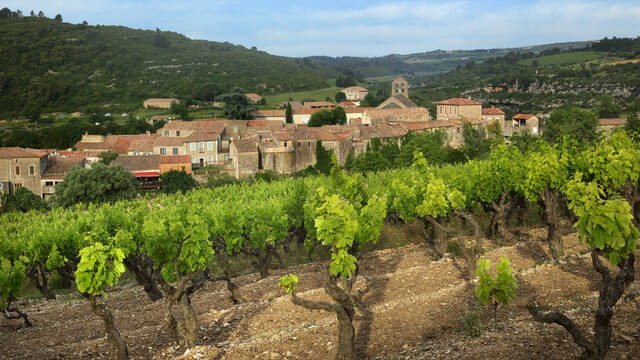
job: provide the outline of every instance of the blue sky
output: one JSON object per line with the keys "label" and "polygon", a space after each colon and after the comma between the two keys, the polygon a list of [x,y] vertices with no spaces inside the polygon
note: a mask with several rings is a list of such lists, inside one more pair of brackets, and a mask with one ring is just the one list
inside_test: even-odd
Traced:
{"label": "blue sky", "polygon": [[521,46],[567,41],[600,39],[605,36],[640,36],[640,1],[546,0],[531,1],[501,0],[481,1],[465,0],[443,1],[386,1],[382,0],[318,1],[295,1],[273,0],[268,1],[196,0],[171,1],[161,0],[60,0],[44,1],[22,0],[4,0],[2,5],[27,14],[32,10],[42,10],[49,18],[60,12],[66,22],[79,23],[85,20],[90,24],[121,25],[134,28],[167,30],[181,33],[191,38],[230,42],[248,47],[254,46],[273,54],[289,56],[323,55],[336,56],[375,56],[397,53],[402,54],[440,49],[468,49]]}

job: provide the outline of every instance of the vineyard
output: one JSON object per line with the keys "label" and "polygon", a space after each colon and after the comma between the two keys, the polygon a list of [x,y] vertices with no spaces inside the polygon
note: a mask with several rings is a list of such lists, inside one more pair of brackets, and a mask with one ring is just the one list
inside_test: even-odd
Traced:
{"label": "vineyard", "polygon": [[[526,307],[527,313],[518,315],[539,323],[540,342],[563,342],[568,355],[598,360],[618,348],[611,341],[621,326],[637,323],[614,317],[614,305],[631,312],[622,297],[633,298],[634,264],[640,218],[640,144],[621,130],[594,144],[580,144],[567,138],[554,146],[541,142],[528,152],[497,143],[486,160],[473,160],[460,165],[430,166],[429,155],[416,152],[410,168],[366,174],[347,173],[334,164],[331,175],[229,186],[143,200],[102,205],[80,205],[74,208],[6,215],[0,218],[0,309],[14,331],[0,334],[0,350],[11,357],[28,358],[20,349],[26,346],[41,356],[94,358],[107,352],[117,359],[178,356],[188,353],[210,358],[257,358],[275,348],[288,357],[352,359],[402,351],[408,342],[430,343],[421,334],[437,332],[433,324],[438,319],[449,328],[470,307],[462,298],[474,297],[491,308],[495,323],[512,303]],[[597,290],[588,319],[553,303],[552,291],[570,294],[573,288],[590,289],[583,278],[555,274],[552,281],[536,282],[531,273],[553,273],[560,264],[591,277],[585,281]],[[101,353],[75,349],[47,353],[46,331],[65,331],[55,326],[63,321],[77,333],[97,331],[90,345]],[[384,226],[418,225],[424,246],[372,252]],[[47,301],[57,319],[48,319],[48,329],[37,323],[37,306],[21,307],[21,292],[27,282],[35,286]],[[49,281],[55,276],[74,282],[87,303],[80,307],[55,294]],[[538,212],[545,225],[543,240],[536,241],[521,229],[528,211]],[[281,270],[293,248],[303,249],[311,260],[327,255],[326,260]],[[255,275],[236,277],[238,259],[250,259]],[[330,352],[309,354],[309,342],[320,339]],[[228,341],[217,342],[219,333],[240,333],[233,350]],[[137,286],[118,287],[118,281],[125,272],[133,275]],[[133,335],[137,320],[141,328],[162,320],[152,333],[139,330]],[[405,316],[406,331],[393,322],[393,316]],[[103,328],[82,327],[91,319],[99,319]],[[527,349],[518,348],[515,358],[528,358]],[[519,336],[503,327],[501,337],[510,338]],[[144,310],[132,312],[132,306],[144,301]],[[137,342],[162,348],[153,352]],[[576,230],[579,239],[563,236]],[[549,266],[535,267],[543,259]]]}

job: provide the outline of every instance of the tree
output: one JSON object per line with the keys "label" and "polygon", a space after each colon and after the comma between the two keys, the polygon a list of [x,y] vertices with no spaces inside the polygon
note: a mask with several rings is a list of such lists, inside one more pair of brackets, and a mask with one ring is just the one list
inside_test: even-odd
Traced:
{"label": "tree", "polygon": [[636,136],[640,136],[640,119],[638,114],[640,111],[640,104],[636,102],[630,106],[629,106],[628,110],[629,116],[628,114],[627,120],[624,127],[626,132],[630,134],[635,134]]}
{"label": "tree", "polygon": [[597,133],[598,117],[593,111],[581,109],[573,106],[566,107],[557,109],[552,112],[549,119],[543,122],[543,129],[542,134],[543,138],[551,143],[555,143],[564,136],[569,136],[584,142],[589,142],[597,139]]}
{"label": "tree", "polygon": [[34,10],[31,10],[30,12],[30,16],[33,17],[35,17],[35,13]]}
{"label": "tree", "polygon": [[54,19],[57,21],[62,22],[63,20],[62,16],[61,14],[57,14]]}
{"label": "tree", "polygon": [[16,188],[13,194],[5,193],[0,193],[0,213],[17,211],[26,212],[30,210],[35,210],[46,209],[46,204],[43,199],[24,187]]}
{"label": "tree", "polygon": [[330,125],[334,123],[334,112],[330,110],[326,109],[322,109],[317,111],[312,114],[308,123],[307,122],[307,126],[312,127],[320,127],[324,125]]}
{"label": "tree", "polygon": [[182,120],[189,121],[190,119],[188,111],[187,106],[184,102],[176,102],[171,104],[171,106],[170,111],[174,114],[178,115]]}
{"label": "tree", "polygon": [[177,171],[179,170],[173,170],[164,173],[160,175],[161,187],[162,192],[169,194],[175,193],[179,191],[185,193],[193,189],[198,185],[196,181],[191,174],[187,174],[185,170]]}
{"label": "tree", "polygon": [[335,98],[336,103],[340,103],[341,102],[346,101],[346,96],[344,92],[340,91],[335,95],[334,99]]}
{"label": "tree", "polygon": [[91,168],[74,167],[65,174],[63,181],[55,186],[55,193],[51,201],[56,206],[68,207],[78,203],[89,203],[112,202],[120,200],[132,199],[138,194],[139,184],[135,176],[119,164],[112,166],[108,166],[102,163],[98,162],[93,164]]}
{"label": "tree", "polygon": [[346,124],[347,120],[346,112],[345,111],[343,107],[337,106],[337,107],[333,109],[334,118],[333,122],[338,125],[342,125]]}
{"label": "tree", "polygon": [[487,135],[484,126],[473,126],[471,123],[467,122],[463,126],[463,132],[464,144],[462,148],[468,159],[474,159],[481,158],[487,155],[490,151],[491,143],[487,138]]}
{"label": "tree", "polygon": [[622,110],[619,105],[615,104],[614,100],[612,96],[607,94],[602,94],[595,99],[595,104],[594,108],[600,118],[611,118],[618,117]]}
{"label": "tree", "polygon": [[44,18],[45,17],[45,13],[44,15],[43,11],[39,11],[38,13],[38,17],[40,18]]}
{"label": "tree", "polygon": [[256,111],[256,107],[250,101],[239,88],[234,88],[233,92],[221,95],[219,99],[225,103],[224,110],[224,114],[226,118],[230,119],[245,120],[249,120],[253,118],[252,112]]}
{"label": "tree", "polygon": [[12,12],[9,8],[5,7],[0,10],[0,19],[8,19],[12,17]]}
{"label": "tree", "polygon": [[316,141],[316,163],[314,167],[317,172],[328,175],[332,167],[332,158],[336,155],[333,155],[333,150],[327,150],[322,146],[321,141]]}
{"label": "tree", "polygon": [[114,152],[104,152],[106,153],[101,153],[99,156],[99,161],[105,165],[109,166],[111,162],[117,158],[119,154]]}
{"label": "tree", "polygon": [[285,117],[286,123],[291,124],[293,123],[293,113],[292,108],[290,103],[288,101],[285,111]]}
{"label": "tree", "polygon": [[163,35],[159,28],[157,28],[156,31],[152,44],[157,47],[162,48],[167,48],[171,45],[169,41],[164,34]]}

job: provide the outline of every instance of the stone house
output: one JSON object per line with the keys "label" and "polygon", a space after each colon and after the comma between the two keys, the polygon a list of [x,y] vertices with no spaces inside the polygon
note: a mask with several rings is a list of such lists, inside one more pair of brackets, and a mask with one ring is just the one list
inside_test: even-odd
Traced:
{"label": "stone house", "polygon": [[46,199],[54,194],[56,185],[61,182],[62,182],[65,175],[72,167],[76,166],[85,167],[87,164],[87,159],[80,154],[72,154],[74,155],[54,156],[49,155],[47,165],[41,178],[41,189],[42,197]]}
{"label": "stone house", "polygon": [[172,104],[177,103],[179,103],[179,100],[174,98],[152,98],[145,100],[143,103],[143,107],[146,108],[163,108],[167,109],[171,108]]}
{"label": "stone house", "polygon": [[248,93],[244,95],[249,99],[251,103],[256,104],[262,100],[262,98],[261,96],[254,93]]}
{"label": "stone house", "polygon": [[150,155],[154,154],[157,155],[186,155],[186,151],[185,142],[186,137],[176,137],[160,136],[155,139],[151,144],[151,148],[152,150],[150,154],[145,150],[148,150],[147,144],[142,144],[142,146],[130,149],[129,155]]}
{"label": "stone house", "polygon": [[[158,131],[161,135],[158,141],[166,146],[157,146],[154,142],[154,154],[167,155],[190,155],[192,159],[192,163],[194,167],[202,167],[208,165],[219,165],[228,162],[228,153],[221,158],[222,142],[225,132],[225,121],[202,119],[188,122],[182,121],[173,121],[168,123]],[[162,147],[167,149],[171,146],[171,153],[162,154]],[[181,150],[179,144],[183,144],[184,153]],[[178,148],[178,154],[174,154],[175,148]]]}
{"label": "stone house", "polygon": [[347,102],[348,101],[352,101],[358,103],[364,99],[368,93],[368,89],[358,86],[351,86],[341,90],[340,91],[345,94]]}
{"label": "stone house", "polygon": [[523,130],[527,128],[532,135],[539,135],[539,119],[535,115],[531,114],[515,114],[510,121],[505,121],[505,125],[503,131],[503,135],[510,136],[515,133]]}
{"label": "stone house", "polygon": [[430,119],[429,111],[427,109],[419,107],[415,107],[411,108],[398,108],[376,109],[370,109],[365,111],[362,115],[362,124],[373,125],[384,125],[403,122],[414,122],[429,121]]}
{"label": "stone house", "polygon": [[187,155],[168,155],[166,156],[160,156],[160,161],[159,170],[160,174],[174,170],[180,171],[184,170],[188,174],[192,174],[192,166],[191,157]]}
{"label": "stone house", "polygon": [[498,121],[500,125],[504,128],[505,126],[505,114],[501,109],[493,107],[489,108],[483,108],[482,111],[482,118],[486,123],[491,124],[495,121]]}
{"label": "stone house", "polygon": [[29,190],[42,198],[42,191],[41,180],[48,163],[49,154],[45,151],[33,149],[28,149],[16,147],[9,147],[5,148],[0,148],[0,192],[9,193],[13,193],[15,189],[23,187]]}
{"label": "stone house", "polygon": [[232,167],[235,178],[240,179],[241,177],[250,176],[258,172],[260,166],[259,161],[260,157],[258,149],[258,145],[254,139],[239,139],[231,142],[230,147],[230,156],[232,160]]}
{"label": "stone house", "polygon": [[280,121],[285,124],[286,119],[285,110],[260,110],[253,113],[252,114],[254,120]]}
{"label": "stone house", "polygon": [[626,124],[627,119],[625,118],[600,118],[599,121],[597,128],[598,131],[609,132],[613,130],[618,127],[625,126]]}
{"label": "stone house", "polygon": [[482,103],[468,99],[460,98],[453,98],[442,101],[436,103],[437,107],[437,120],[459,120],[482,119]]}

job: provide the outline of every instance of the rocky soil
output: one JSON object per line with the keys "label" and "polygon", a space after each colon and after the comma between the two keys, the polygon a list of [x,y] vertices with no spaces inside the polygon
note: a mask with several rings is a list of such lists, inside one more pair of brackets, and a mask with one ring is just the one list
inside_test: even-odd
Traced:
{"label": "rocky soil", "polygon": [[[543,241],[546,231],[539,229],[528,232],[531,239],[509,246],[499,247],[487,240],[485,256],[495,262],[503,255],[510,259],[519,284],[514,303],[498,310],[484,309],[482,315],[483,329],[481,337],[470,337],[461,331],[461,318],[474,304],[475,282],[464,279],[464,262],[448,256],[437,261],[432,251],[424,245],[413,245],[367,253],[361,260],[361,275],[355,287],[366,292],[355,318],[357,344],[364,359],[575,359],[581,352],[563,328],[535,323],[524,307],[531,295],[538,294],[538,303],[551,305],[564,311],[587,331],[591,328],[596,305],[599,276],[591,267],[590,257],[574,235],[565,236],[565,250],[568,256],[553,262]],[[278,278],[288,273],[296,274],[300,279],[298,287],[299,296],[315,300],[329,299],[322,288],[322,276],[327,263],[316,262],[272,271],[271,277],[261,280],[256,273],[236,279],[246,303],[234,306],[223,283],[209,283],[192,297],[200,326],[198,346],[190,350],[177,347],[163,327],[163,306],[161,302],[151,303],[139,286],[129,285],[116,288],[108,295],[108,306],[113,310],[117,326],[129,346],[130,355],[135,359],[330,359],[334,357],[337,328],[335,314],[308,310],[293,305],[288,295],[277,287]],[[106,343],[102,324],[90,311],[88,303],[76,294],[62,297],[55,301],[31,300],[21,302],[34,324],[34,328],[22,328],[22,322],[0,319],[0,359],[81,359],[114,358],[114,349]],[[640,359],[640,301],[638,296],[631,296],[616,305],[613,321],[614,331],[609,359]]]}

